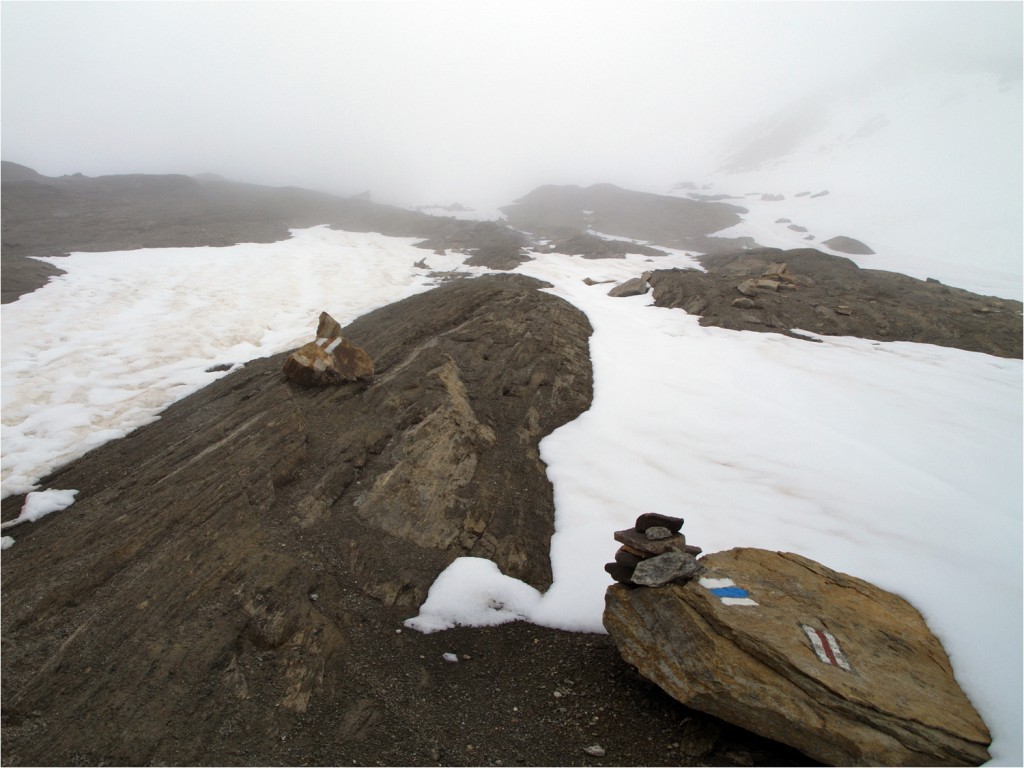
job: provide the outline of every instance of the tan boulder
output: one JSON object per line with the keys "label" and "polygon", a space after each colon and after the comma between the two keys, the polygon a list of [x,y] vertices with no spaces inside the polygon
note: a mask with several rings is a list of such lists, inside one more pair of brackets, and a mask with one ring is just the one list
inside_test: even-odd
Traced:
{"label": "tan boulder", "polygon": [[705,570],[699,579],[654,589],[613,585],[607,590],[604,624],[626,662],[684,704],[800,750],[816,760],[839,765],[977,765],[988,760],[989,731],[955,680],[947,655],[916,609],[898,596],[794,554],[735,548],[699,559]]}
{"label": "tan boulder", "polygon": [[374,372],[374,363],[366,352],[343,337],[339,323],[326,312],[321,312],[315,340],[304,345],[290,354],[284,363],[283,370],[288,379],[305,386],[322,386],[333,385],[370,378]]}

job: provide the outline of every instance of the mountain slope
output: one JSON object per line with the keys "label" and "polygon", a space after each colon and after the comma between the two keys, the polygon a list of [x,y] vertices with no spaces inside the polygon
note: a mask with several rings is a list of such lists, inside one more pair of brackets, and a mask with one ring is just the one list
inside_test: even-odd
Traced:
{"label": "mountain slope", "polygon": [[689,190],[675,192],[698,199],[717,194],[750,209],[743,226],[724,232],[722,236],[748,236],[769,247],[797,248],[845,234],[867,243],[875,253],[858,260],[860,266],[897,271],[922,279],[929,277],[976,292],[1020,300],[1022,296],[1021,250],[1024,221],[1024,180],[1022,176],[1022,79],[1018,63],[1004,71],[912,69],[876,69],[785,106],[774,116],[729,139],[719,169]]}
{"label": "mountain slope", "polygon": [[493,222],[474,222],[433,216],[356,197],[346,198],[298,188],[279,188],[177,175],[141,175],[44,177],[27,168],[4,161],[2,193],[3,241],[3,303],[41,286],[59,269],[25,257],[62,255],[72,251],[116,251],[155,247],[225,246],[245,242],[274,242],[289,238],[289,230],[325,224],[349,231],[429,238],[428,248],[459,247],[474,250],[481,264],[497,261],[514,264],[520,253],[521,235]]}

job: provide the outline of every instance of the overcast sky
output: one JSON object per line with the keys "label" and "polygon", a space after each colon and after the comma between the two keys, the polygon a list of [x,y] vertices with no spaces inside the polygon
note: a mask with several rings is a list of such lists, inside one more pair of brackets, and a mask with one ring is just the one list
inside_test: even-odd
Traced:
{"label": "overcast sky", "polygon": [[371,189],[378,200],[445,203],[461,199],[506,202],[541,183],[670,183],[707,170],[720,158],[720,141],[802,95],[874,67],[1020,65],[1022,3],[730,2],[558,2],[351,1],[316,2],[3,2],[2,13],[2,156],[48,175],[141,172],[214,172],[242,181],[306,186],[345,194]]}

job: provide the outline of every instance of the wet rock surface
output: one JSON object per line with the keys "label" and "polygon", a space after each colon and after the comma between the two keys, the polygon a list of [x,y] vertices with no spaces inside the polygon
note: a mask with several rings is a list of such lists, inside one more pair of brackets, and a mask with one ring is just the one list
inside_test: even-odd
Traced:
{"label": "wet rock surface", "polygon": [[989,731],[955,680],[947,655],[916,610],[898,596],[794,554],[752,549],[735,549],[702,557],[700,579],[653,589],[614,585],[607,591],[604,624],[628,663],[683,703],[791,745],[820,761],[837,765],[978,765],[988,760]]}
{"label": "wet rock surface", "polygon": [[701,315],[700,325],[798,336],[794,328],[820,335],[854,336],[883,341],[914,341],[1021,359],[1022,353],[1022,302],[976,294],[928,280],[919,280],[897,273],[859,268],[853,261],[811,249],[782,250],[762,248],[699,257],[707,272],[692,270],[655,270],[650,278],[655,304]]}

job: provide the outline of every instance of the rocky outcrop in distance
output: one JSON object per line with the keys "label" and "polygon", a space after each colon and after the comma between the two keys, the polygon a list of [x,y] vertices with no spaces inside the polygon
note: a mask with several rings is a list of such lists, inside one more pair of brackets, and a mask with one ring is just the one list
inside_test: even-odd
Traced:
{"label": "rocky outcrop in distance", "polygon": [[59,268],[27,257],[64,255],[72,251],[112,251],[170,247],[226,246],[247,242],[265,243],[289,239],[289,229],[323,225],[354,232],[379,232],[386,235],[424,238],[422,248],[462,248],[471,258],[471,263],[496,269],[511,269],[527,257],[523,247],[529,238],[497,222],[462,221],[378,203],[359,197],[345,197],[292,187],[273,187],[189,176],[136,174],[89,177],[80,174],[48,178],[26,167],[3,161],[2,170],[2,300],[5,304],[45,284],[49,277],[62,273]]}
{"label": "rocky outcrop in distance", "polygon": [[592,230],[608,235],[646,241],[658,246],[705,252],[718,252],[756,245],[750,238],[716,238],[713,233],[740,223],[739,214],[747,210],[734,205],[626,190],[611,184],[598,184],[587,187],[547,185],[538,188],[514,203],[501,209],[513,227],[558,240],[571,237]]}
{"label": "rocky outcrop in distance", "polygon": [[784,250],[761,248],[698,257],[706,270],[655,270],[649,280],[656,306],[678,308],[700,317],[700,325],[801,336],[794,329],[825,336],[839,335],[886,341],[909,341],[940,345],[1011,358],[1022,358],[1022,302],[982,296],[930,280],[920,280],[897,273],[859,268],[852,260],[811,249]]}
{"label": "rocky outcrop in distance", "polygon": [[906,601],[877,587],[794,554],[752,549],[736,549],[701,557],[699,578],[655,588],[614,585],[607,590],[604,623],[626,661],[680,702],[795,747],[811,757],[833,765],[978,765],[988,760],[989,731],[955,680],[947,655],[918,612]]}

